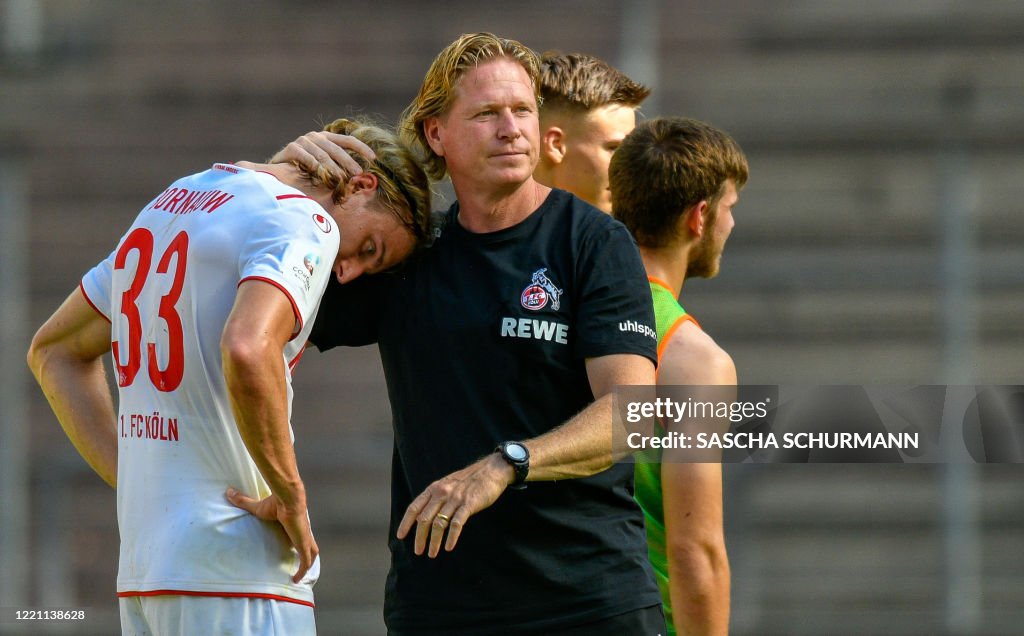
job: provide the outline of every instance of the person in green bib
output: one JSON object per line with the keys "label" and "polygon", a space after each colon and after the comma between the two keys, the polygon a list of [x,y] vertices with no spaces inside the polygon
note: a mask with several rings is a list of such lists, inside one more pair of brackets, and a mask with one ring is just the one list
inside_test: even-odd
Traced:
{"label": "person in green bib", "polygon": [[[723,250],[734,224],[732,210],[748,177],[748,163],[739,145],[725,133],[705,123],[681,118],[659,118],[641,122],[625,139],[612,158],[609,168],[613,215],[627,226],[637,241],[652,290],[658,341],[657,385],[736,385],[737,379],[734,361],[678,302],[685,280],[691,277],[711,278],[717,274]],[[644,511],[650,559],[658,579],[670,635],[724,635],[728,633],[730,572],[723,531],[722,472],[720,464],[671,461],[672,450],[658,451],[655,462],[635,463],[635,497]]]}

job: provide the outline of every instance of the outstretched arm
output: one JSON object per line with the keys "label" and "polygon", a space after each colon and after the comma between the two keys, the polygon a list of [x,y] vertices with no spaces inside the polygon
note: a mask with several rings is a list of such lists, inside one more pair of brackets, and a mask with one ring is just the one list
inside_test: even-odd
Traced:
{"label": "outstretched arm", "polygon": [[80,454],[105,482],[115,488],[117,481],[117,429],[113,398],[105,376],[102,355],[110,350],[111,324],[90,306],[81,289],[76,289],[34,335],[27,357],[28,363],[66,434]]}
{"label": "outstretched arm", "polygon": [[271,496],[258,501],[232,489],[227,492],[231,502],[264,520],[280,522],[299,554],[300,565],[292,580],[298,583],[310,568],[319,552],[310,528],[304,485],[300,477],[291,438],[288,417],[286,374],[282,352],[293,333],[296,318],[289,300],[277,287],[258,280],[247,280],[240,285],[221,339],[221,352],[228,391],[241,438],[271,490]]}
{"label": "outstretched arm", "polygon": [[[539,481],[590,476],[610,467],[615,458],[612,430],[613,414],[613,387],[623,385],[654,385],[654,364],[645,357],[631,354],[616,354],[586,360],[586,367],[593,394],[597,399],[577,415],[554,430],[524,442],[530,454],[530,469],[527,481]],[[446,529],[445,551],[453,550],[469,517],[492,505],[514,479],[513,469],[498,454],[493,453],[467,467],[433,483],[411,503],[399,525],[397,536],[403,540],[415,525],[416,531],[414,548],[415,554],[422,554],[429,542],[428,556],[434,557],[438,554]]]}

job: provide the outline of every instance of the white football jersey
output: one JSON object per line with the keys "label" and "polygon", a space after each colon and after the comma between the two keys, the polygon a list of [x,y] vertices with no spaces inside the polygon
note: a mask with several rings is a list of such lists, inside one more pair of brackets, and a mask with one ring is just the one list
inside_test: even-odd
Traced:
{"label": "white football jersey", "polygon": [[339,231],[321,205],[268,174],[216,163],[212,169],[178,180],[142,210],[112,255],[85,275],[80,286],[91,304],[112,323],[112,353],[119,390],[117,507],[121,542],[117,587],[119,596],[183,593],[277,598],[312,605],[312,587],[319,573],[319,561],[300,584],[290,582],[299,558],[280,525],[260,520],[228,503],[224,493],[230,486],[255,499],[269,496],[270,490],[247,451],[236,427],[223,373],[219,342],[240,283],[254,278],[278,287],[292,303],[296,320],[294,336],[283,351],[291,418],[291,368],[302,352],[339,248]]}

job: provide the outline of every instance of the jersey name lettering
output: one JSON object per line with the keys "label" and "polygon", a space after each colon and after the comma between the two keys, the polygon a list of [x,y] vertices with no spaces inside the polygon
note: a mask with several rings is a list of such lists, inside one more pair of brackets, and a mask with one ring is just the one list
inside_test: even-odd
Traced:
{"label": "jersey name lettering", "polygon": [[162,193],[152,205],[152,209],[165,211],[172,214],[188,214],[200,209],[208,213],[212,213],[219,207],[232,199],[234,195],[219,190],[193,191],[183,188],[172,187]]}

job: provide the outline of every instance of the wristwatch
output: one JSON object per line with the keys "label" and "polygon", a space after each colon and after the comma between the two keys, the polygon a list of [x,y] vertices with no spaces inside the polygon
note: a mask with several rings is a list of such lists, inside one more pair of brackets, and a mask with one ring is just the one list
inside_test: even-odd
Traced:
{"label": "wristwatch", "polygon": [[522,443],[513,441],[507,441],[498,445],[495,451],[501,454],[502,458],[513,467],[515,478],[509,488],[518,489],[523,489],[527,487],[525,481],[529,472],[530,461],[529,460],[529,451]]}

